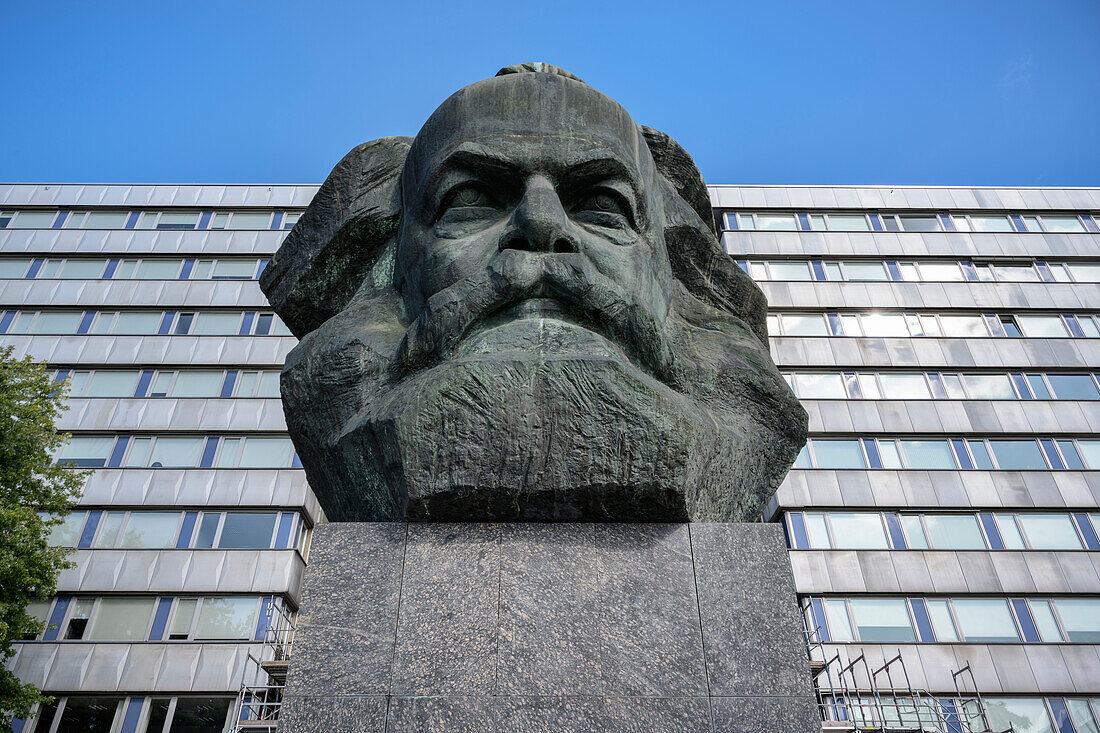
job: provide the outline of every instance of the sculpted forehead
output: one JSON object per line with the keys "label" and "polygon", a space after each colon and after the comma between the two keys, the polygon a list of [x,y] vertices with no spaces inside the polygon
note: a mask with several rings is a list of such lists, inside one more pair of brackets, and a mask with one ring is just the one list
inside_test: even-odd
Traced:
{"label": "sculpted forehead", "polygon": [[652,174],[653,162],[649,151],[632,118],[618,103],[590,87],[558,75],[528,73],[496,77],[470,85],[451,96],[435,111],[418,134],[408,157],[406,169],[406,191],[416,191],[442,158],[461,144],[479,143],[496,152],[543,167],[566,167],[596,155],[612,156],[624,162],[642,182]]}

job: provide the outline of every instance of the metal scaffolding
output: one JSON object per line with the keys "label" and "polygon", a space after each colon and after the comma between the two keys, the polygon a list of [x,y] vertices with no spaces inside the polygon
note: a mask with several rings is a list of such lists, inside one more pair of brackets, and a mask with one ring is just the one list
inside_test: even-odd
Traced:
{"label": "metal scaffolding", "polygon": [[282,598],[270,597],[265,602],[265,633],[258,659],[250,651],[238,695],[236,721],[233,729],[234,733],[275,733],[292,650],[294,631],[292,615]]}

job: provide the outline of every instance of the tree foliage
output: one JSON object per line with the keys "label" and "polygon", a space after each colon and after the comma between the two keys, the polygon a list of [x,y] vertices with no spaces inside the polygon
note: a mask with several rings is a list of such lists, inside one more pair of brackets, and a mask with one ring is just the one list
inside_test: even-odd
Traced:
{"label": "tree foliage", "polygon": [[59,570],[72,565],[65,560],[68,550],[48,544],[51,531],[72,508],[87,475],[55,464],[53,454],[69,437],[56,431],[55,422],[64,409],[68,385],[55,383],[46,365],[28,358],[13,359],[11,346],[0,348],[0,730],[11,717],[25,717],[34,704],[45,699],[33,685],[21,683],[4,665],[14,653],[13,643],[43,630],[40,622],[26,613],[30,600],[48,598],[55,593]]}

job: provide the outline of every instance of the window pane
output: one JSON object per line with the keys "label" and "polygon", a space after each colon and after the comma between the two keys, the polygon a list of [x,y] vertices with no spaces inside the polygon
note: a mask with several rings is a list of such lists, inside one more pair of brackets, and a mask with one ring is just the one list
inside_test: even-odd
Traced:
{"label": "window pane", "polygon": [[928,600],[926,603],[930,619],[932,623],[937,641],[942,642],[953,642],[958,640],[950,614],[947,602],[940,600]]}
{"label": "window pane", "polygon": [[965,639],[970,642],[1019,642],[1019,637],[1006,601],[1001,599],[955,599],[953,604],[960,631]]}
{"label": "window pane", "polygon": [[159,312],[120,312],[111,333],[118,334],[143,335],[151,335],[157,332],[163,314]]}
{"label": "window pane", "polygon": [[996,275],[997,280],[1004,282],[1039,282],[1040,280],[1038,272],[1033,265],[1021,266],[997,265],[992,267]]}
{"label": "window pane", "polygon": [[812,443],[817,468],[834,469],[857,469],[866,467],[861,447],[857,440],[821,440],[815,439]]}
{"label": "window pane", "polygon": [[230,706],[232,701],[228,698],[199,698],[181,697],[177,700],[176,709],[172,721],[170,733],[217,733],[225,729]]}
{"label": "window pane", "polygon": [[1016,394],[1007,375],[984,375],[962,374],[961,378],[968,396],[972,399],[1016,399]]}
{"label": "window pane", "polygon": [[253,437],[245,440],[238,466],[242,468],[278,468],[289,467],[293,453],[293,445],[289,439],[283,438],[259,438]]}
{"label": "window pane", "polygon": [[257,213],[253,212],[235,212],[230,219],[227,228],[239,230],[258,229],[267,229],[271,221],[271,212],[265,212]]}
{"label": "window pane", "polygon": [[1025,545],[1013,515],[997,514],[994,517],[1002,542],[1007,550],[1020,550],[1025,549]]}
{"label": "window pane", "polygon": [[237,335],[240,326],[241,314],[235,313],[199,313],[196,320],[196,324],[190,333],[196,335]]}
{"label": "window pane", "polygon": [[183,468],[194,467],[198,465],[204,442],[202,438],[164,437],[156,439],[149,461],[150,468]]}
{"label": "window pane", "polygon": [[259,384],[256,391],[256,397],[271,398],[276,398],[280,397],[280,373],[275,371],[266,371],[260,373]]}
{"label": "window pane", "polygon": [[31,262],[31,259],[0,259],[0,279],[21,279],[26,274]]}
{"label": "window pane", "polygon": [[903,230],[909,232],[933,232],[942,231],[938,218],[934,216],[922,216],[902,215],[898,217],[901,221]]}
{"label": "window pane", "polygon": [[[1094,718],[1091,711],[1088,701],[1084,699],[1067,699],[1066,701],[1069,712],[1077,733],[1098,733],[1100,730],[1100,718]],[[1100,704],[1100,699],[1096,701]]]}
{"label": "window pane", "polygon": [[1061,318],[1053,315],[1021,315],[1016,317],[1017,324],[1025,337],[1032,337],[1036,338],[1049,337],[1061,338],[1069,335]]}
{"label": "window pane", "polygon": [[97,370],[91,374],[84,392],[83,397],[105,397],[124,398],[133,396],[140,374],[136,371],[101,371]]}
{"label": "window pane", "polygon": [[51,546],[62,547],[75,547],[79,538],[86,516],[85,511],[67,513],[61,523],[51,528],[48,541]]}
{"label": "window pane", "polygon": [[799,281],[806,281],[811,279],[811,274],[808,262],[788,262],[774,261],[769,263],[770,274],[772,280]]}
{"label": "window pane", "polygon": [[257,604],[255,598],[227,598],[204,598],[201,604],[198,622],[194,636],[195,640],[240,640],[250,638]]}
{"label": "window pane", "polygon": [[1075,280],[1079,282],[1100,282],[1100,264],[1069,264],[1067,265]]}
{"label": "window pane", "polygon": [[839,374],[795,374],[794,379],[798,396],[805,399],[846,399],[847,395],[842,378]]}
{"label": "window pane", "polygon": [[1032,549],[1042,550],[1082,549],[1082,545],[1070,516],[1066,514],[1020,514],[1018,518],[1024,534]]}
{"label": "window pane", "polygon": [[1078,449],[1089,468],[1095,470],[1100,469],[1100,441],[1092,440],[1078,440],[1077,445]]}
{"label": "window pane", "polygon": [[999,731],[1012,729],[1015,733],[1054,733],[1042,698],[985,698],[992,728]]}
{"label": "window pane", "polygon": [[926,263],[922,262],[917,264],[922,280],[928,281],[960,281],[964,279],[962,271],[957,262],[932,262]]}
{"label": "window pane", "polygon": [[181,270],[182,264],[179,260],[161,260],[154,259],[150,260],[143,260],[138,264],[135,275],[135,279],[163,280],[161,279],[177,279]]}
{"label": "window pane", "polygon": [[61,279],[99,279],[103,274],[106,264],[104,260],[87,260],[80,259],[65,261],[58,276]]}
{"label": "window pane", "polygon": [[82,316],[81,312],[66,312],[41,312],[32,325],[28,323],[29,330],[18,329],[19,321],[16,321],[15,328],[11,329],[11,333],[25,333],[54,335],[75,334]]}
{"label": "window pane", "polygon": [[870,231],[870,227],[865,216],[861,214],[856,215],[840,214],[828,214],[829,229],[835,231]]}
{"label": "window pane", "polygon": [[888,399],[927,399],[931,396],[923,373],[897,374],[883,374],[879,375],[883,395]]}
{"label": "window pane", "polygon": [[212,275],[214,279],[251,279],[254,275],[257,266],[255,260],[218,260],[215,264]]}
{"label": "window pane", "polygon": [[219,396],[224,378],[224,371],[180,371],[171,390],[171,397],[212,398]]}
{"label": "window pane", "polygon": [[916,642],[905,601],[901,599],[873,599],[861,598],[850,601],[853,620],[861,642]]}
{"label": "window pane", "polygon": [[93,545],[96,548],[111,548],[115,547],[120,529],[125,520],[125,512],[109,512],[104,517]]}
{"label": "window pane", "polygon": [[757,214],[757,229],[769,231],[793,231],[797,230],[797,226],[796,217],[792,214]]}
{"label": "window pane", "polygon": [[189,599],[185,598],[177,601],[175,613],[173,617],[169,631],[169,637],[176,639],[185,639],[189,636],[195,613],[197,606],[197,599]]}
{"label": "window pane", "polygon": [[58,454],[58,463],[70,463],[79,468],[95,468],[104,466],[115,441],[114,437],[72,437],[68,444],[62,447]]}
{"label": "window pane", "polygon": [[956,468],[956,464],[948,442],[944,440],[910,441],[903,440],[899,442],[909,468],[914,469],[948,470]]}
{"label": "window pane", "polygon": [[835,642],[854,641],[845,601],[839,600],[824,600],[823,603],[827,626],[830,633],[831,640]]}
{"label": "window pane", "polygon": [[889,277],[884,264],[880,262],[844,262],[843,266],[846,279],[850,281],[887,281]]}
{"label": "window pane", "polygon": [[907,545],[911,549],[928,549],[928,544],[927,539],[920,520],[920,517],[916,515],[902,515],[901,522]]}
{"label": "window pane", "polygon": [[41,228],[50,228],[57,215],[56,211],[43,212],[29,211],[23,211],[17,213],[13,221],[9,223],[8,228],[22,229]]}
{"label": "window pane", "polygon": [[1032,440],[990,440],[989,444],[1000,469],[1005,470],[1046,470],[1047,466],[1042,453],[1036,441]]}
{"label": "window pane", "polygon": [[1088,599],[1055,599],[1054,604],[1063,627],[1070,642],[1100,643],[1100,601]]}
{"label": "window pane", "polygon": [[825,320],[822,315],[816,314],[812,315],[782,315],[783,333],[790,336],[822,336],[827,335]]}
{"label": "window pane", "polygon": [[[123,698],[93,698],[68,696],[55,733],[110,733],[113,729],[114,720]],[[44,722],[37,727],[43,731],[49,730],[48,724]]]}
{"label": "window pane", "polygon": [[198,221],[199,216],[198,212],[192,213],[163,212],[155,227],[158,229],[194,229]]}
{"label": "window pane", "polygon": [[974,230],[980,232],[1013,232],[1010,221],[1007,216],[970,215],[971,224]]}
{"label": "window pane", "polygon": [[925,516],[925,524],[927,528],[929,538],[934,549],[947,550],[958,550],[987,549],[976,517],[965,515],[934,515],[930,514]]}
{"label": "window pane", "polygon": [[1085,232],[1084,227],[1076,216],[1055,216],[1043,215],[1042,222],[1048,232],[1070,233]]}
{"label": "window pane", "polygon": [[259,513],[245,513],[231,512],[226,514],[218,547],[224,549],[264,549],[270,547],[277,514],[271,512]]}
{"label": "window pane", "polygon": [[826,522],[824,514],[816,513],[807,513],[805,516],[808,540],[811,548],[818,548],[825,549],[829,548],[831,544],[829,539]]}
{"label": "window pane", "polygon": [[1047,378],[1056,395],[1060,399],[1067,399],[1090,400],[1100,398],[1100,393],[1092,376],[1087,374],[1079,375],[1060,375],[1050,374]]}
{"label": "window pane", "polygon": [[129,213],[124,211],[111,211],[109,212],[90,212],[87,218],[84,222],[82,228],[87,229],[121,229],[125,226],[125,222]]}
{"label": "window pane", "polygon": [[166,548],[174,546],[178,530],[180,516],[179,512],[134,512],[130,516],[122,535],[120,547],[131,548]]}
{"label": "window pane", "polygon": [[833,535],[834,547],[844,549],[887,549],[888,545],[883,525],[879,514],[865,513],[830,513],[829,518]]}
{"label": "window pane", "polygon": [[984,337],[990,335],[981,318],[976,316],[952,316],[946,315],[939,318],[941,328],[944,336],[953,337]]}
{"label": "window pane", "polygon": [[1060,642],[1064,640],[1059,630],[1049,602],[1041,600],[1029,600],[1028,605],[1034,622],[1042,640],[1046,642]]}
{"label": "window pane", "polygon": [[152,612],[155,599],[131,598],[103,598],[100,602],[86,638],[96,641],[140,641],[145,639],[147,629]]}
{"label": "window pane", "polygon": [[901,315],[869,313],[861,316],[861,323],[864,336],[873,337],[905,337],[909,335],[905,317]]}

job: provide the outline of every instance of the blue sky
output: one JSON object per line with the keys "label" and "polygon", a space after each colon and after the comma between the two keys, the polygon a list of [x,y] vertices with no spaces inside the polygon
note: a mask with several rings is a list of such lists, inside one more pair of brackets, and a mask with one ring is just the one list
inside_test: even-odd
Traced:
{"label": "blue sky", "polygon": [[538,59],[563,66],[623,103],[636,120],[672,134],[689,150],[710,183],[870,184],[1100,186],[1100,4],[1097,0],[804,2],[514,2],[250,2],[183,0],[54,3],[3,0],[0,45],[0,181],[202,182],[319,182],[346,151],[360,142],[387,135],[411,135],[446,95],[509,64]]}

